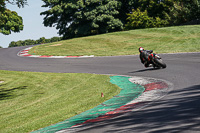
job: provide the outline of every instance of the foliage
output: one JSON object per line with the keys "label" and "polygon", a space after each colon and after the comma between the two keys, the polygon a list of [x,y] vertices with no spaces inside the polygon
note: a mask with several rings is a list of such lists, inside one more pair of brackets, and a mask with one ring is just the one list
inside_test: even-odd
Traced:
{"label": "foliage", "polygon": [[4,11],[5,9],[5,0],[1,0],[0,3],[0,13]]}
{"label": "foliage", "polygon": [[[90,35],[94,34],[98,34],[122,30],[125,24],[129,25],[128,29],[140,28],[153,27],[160,27],[170,25],[175,25],[195,19],[198,19],[200,15],[200,9],[199,0],[145,0],[72,0],[67,1],[61,0],[43,0],[45,4],[44,3],[43,7],[49,7],[49,10],[42,12],[41,15],[45,15],[44,20],[44,25],[49,27],[55,26],[59,30],[59,34],[64,36],[64,38],[70,38]],[[136,23],[137,19],[133,17],[133,16],[140,16],[140,21]],[[131,28],[129,26],[132,22],[136,24]],[[130,14],[132,14],[132,17],[130,21]],[[129,18],[127,20],[127,13]],[[139,14],[142,13],[141,16]]]}
{"label": "foliage", "polygon": [[41,38],[37,40],[33,40],[29,39],[22,41],[23,40],[16,41],[18,42],[12,41],[9,45],[9,47],[26,46],[29,45],[40,44],[49,43],[56,42],[62,40],[62,37],[55,37],[48,39],[44,38],[46,37],[41,37]]}
{"label": "foliage", "polygon": [[157,17],[154,19],[153,17],[149,17],[146,9],[144,12],[142,12],[138,9],[136,10],[132,10],[134,11],[130,14],[126,14],[128,15],[127,21],[128,19],[128,23],[125,25],[125,29],[129,30],[132,29],[146,28],[161,27],[162,27],[168,24],[168,22],[164,20],[162,20],[158,17]]}
{"label": "foliage", "polygon": [[23,5],[27,5],[27,0],[3,0],[10,4],[15,5],[16,5],[20,8],[25,6]]}
{"label": "foliage", "polygon": [[182,0],[174,2],[174,4],[170,9],[170,11],[168,15],[169,15],[170,20],[170,24],[173,25],[177,25],[182,24],[188,22],[192,20],[200,19],[200,0],[195,0],[183,1]]}
{"label": "foliage", "polygon": [[161,27],[171,25],[179,25],[192,20],[199,19],[200,19],[200,0],[186,0],[188,1],[182,0],[166,0],[162,1],[154,0],[139,0],[137,4],[135,4],[135,8],[134,8],[133,12],[127,14],[128,16],[127,20],[127,24],[125,25],[125,29],[148,28],[151,27]]}
{"label": "foliage", "polygon": [[11,32],[21,32],[19,31],[23,30],[23,22],[22,17],[18,16],[18,14],[16,12],[12,11],[6,9],[2,14],[0,11],[0,33],[7,35],[11,34]]}
{"label": "foliage", "polygon": [[1,0],[0,3],[0,33],[5,34],[3,35],[8,35],[12,33],[10,32],[21,32],[19,31],[23,30],[23,21],[21,16],[17,16],[19,15],[17,13],[6,8],[6,4],[13,4],[17,5],[20,9],[20,7],[24,7],[25,4],[27,4],[27,0]]}
{"label": "foliage", "polygon": [[127,13],[131,13],[134,8],[134,10],[137,9],[139,6],[139,1],[137,0],[118,0],[120,7],[118,10],[119,10],[119,15],[117,17],[121,20],[123,24],[127,23]]}
{"label": "foliage", "polygon": [[174,0],[139,0],[139,7],[136,8],[138,8],[142,11],[143,11],[147,10],[148,14],[148,16],[156,18],[157,17],[161,18],[162,19],[166,19],[165,16],[166,18],[166,13],[167,15],[170,11],[170,9],[169,8],[173,6]]}
{"label": "foliage", "polygon": [[157,1],[159,0],[139,0],[135,6],[134,9],[136,10],[132,10],[132,12],[127,14],[128,18],[127,17],[127,22],[125,25],[125,29],[132,29],[145,28],[160,27],[167,26],[169,23],[169,17],[168,13],[170,12],[170,9],[168,8],[172,7],[173,3],[173,1],[171,0]]}
{"label": "foliage", "polygon": [[59,34],[64,36],[62,37],[67,38],[69,38],[83,36],[100,33],[105,33],[115,31],[122,30],[123,26],[122,22],[117,18],[115,18],[119,13],[117,9],[119,8],[118,1],[114,0],[71,0],[67,1],[61,0],[54,1],[56,0],[43,0],[45,4],[43,7],[49,7],[50,9],[46,11],[41,13],[41,15],[45,15],[44,21],[44,25],[47,26],[56,26],[57,29],[59,29]]}

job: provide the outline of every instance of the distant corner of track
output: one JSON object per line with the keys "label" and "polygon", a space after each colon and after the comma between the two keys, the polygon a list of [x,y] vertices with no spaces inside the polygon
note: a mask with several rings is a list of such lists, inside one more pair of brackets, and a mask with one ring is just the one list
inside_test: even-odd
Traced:
{"label": "distant corner of track", "polygon": [[[75,56],[60,56],[46,55],[35,55],[35,53],[31,54],[29,54],[29,50],[33,47],[32,46],[24,49],[23,49],[16,54],[21,57],[26,57],[41,58],[86,58],[97,57],[93,55],[89,55]],[[185,52],[181,53],[159,53],[162,54],[186,54],[190,53],[193,54],[197,54],[197,53],[199,54],[200,52]],[[135,55],[122,55],[125,56],[138,56],[137,54]],[[118,56],[111,56],[114,57],[120,57]],[[102,57],[106,57],[108,56],[104,56]]]}
{"label": "distant corner of track", "polygon": [[90,55],[76,56],[55,56],[41,55],[35,55],[27,53],[29,52],[29,50],[33,47],[29,47],[24,49],[20,51],[19,51],[17,55],[21,57],[26,57],[41,58],[87,58],[94,57],[94,55]]}

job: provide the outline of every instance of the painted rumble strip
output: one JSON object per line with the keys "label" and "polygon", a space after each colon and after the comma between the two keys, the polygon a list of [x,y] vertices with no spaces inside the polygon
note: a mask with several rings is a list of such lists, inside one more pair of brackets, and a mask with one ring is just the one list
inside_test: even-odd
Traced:
{"label": "painted rumble strip", "polygon": [[29,47],[29,48],[24,49],[17,54],[18,56],[27,57],[43,58],[83,58],[94,57],[94,55],[93,55],[87,56],[89,55],[81,56],[54,56],[40,55],[34,55],[28,54],[29,50],[33,47]]}
{"label": "painted rumble strip", "polygon": [[[89,128],[91,123],[102,121],[116,117],[131,111],[137,110],[146,106],[152,102],[158,100],[164,96],[172,89],[173,89],[173,84],[172,84],[167,81],[162,80],[158,79],[142,77],[131,77],[130,76],[129,81],[135,84],[140,84],[138,85],[144,86],[145,90],[138,98],[134,99],[131,101],[120,107],[115,109],[115,110],[105,113],[105,115],[102,115],[94,119],[91,119],[84,122],[80,124],[78,124],[70,128],[65,129],[57,132],[57,133],[61,133],[68,132],[70,133],[79,131],[79,129],[82,130],[85,128]],[[83,126],[86,125],[87,123],[87,126]],[[81,129],[80,127],[81,125]]]}
{"label": "painted rumble strip", "polygon": [[58,123],[54,125],[48,126],[50,127],[43,128],[32,133],[41,133],[43,132],[52,133],[68,128],[82,124],[94,121],[98,121],[98,117],[99,118],[103,116],[107,116],[107,114],[111,114],[111,112],[123,106],[129,102],[135,99],[141,95],[145,90],[146,89],[142,86],[131,82],[129,80],[130,77],[118,76],[111,76],[110,79],[111,79],[110,82],[117,85],[121,88],[121,92],[116,96],[115,96],[111,99],[99,105],[94,108],[84,112],[80,114],[70,118],[62,122]]}
{"label": "painted rumble strip", "polygon": [[159,99],[164,96],[173,88],[172,84],[166,81],[157,79],[140,77],[136,77],[116,76],[112,76],[109,78],[111,78],[110,82],[117,85],[122,89],[119,95],[116,96],[109,100],[94,108],[80,114],[64,121],[48,127],[39,130],[34,132],[34,133],[43,132],[51,133],[58,132],[56,133],[69,132],[74,132],[78,131],[79,127],[83,125],[101,121],[122,115],[122,114],[139,109],[152,102]]}

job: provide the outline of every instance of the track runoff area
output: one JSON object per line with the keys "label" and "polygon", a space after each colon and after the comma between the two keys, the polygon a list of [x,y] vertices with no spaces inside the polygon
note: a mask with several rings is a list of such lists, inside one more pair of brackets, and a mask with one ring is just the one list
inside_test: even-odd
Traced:
{"label": "track runoff area", "polygon": [[80,126],[88,125],[95,122],[98,122],[113,118],[122,115],[131,111],[138,110],[157,100],[158,100],[163,97],[170,91],[173,89],[173,84],[169,82],[164,80],[144,77],[122,76],[110,76],[110,82],[120,87],[121,88],[121,92],[117,95],[101,104],[93,108],[66,120],[58,123],[38,130],[31,133],[40,133],[45,132],[52,133],[56,132],[60,133],[65,132],[76,132]]}

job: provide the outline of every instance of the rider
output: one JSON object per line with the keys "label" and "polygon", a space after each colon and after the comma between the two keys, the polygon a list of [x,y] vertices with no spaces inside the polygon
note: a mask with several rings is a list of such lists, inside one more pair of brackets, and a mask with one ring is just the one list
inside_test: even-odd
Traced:
{"label": "rider", "polygon": [[144,50],[143,46],[142,48],[141,46],[139,49],[140,55],[140,59],[142,64],[143,63],[145,67],[149,67],[153,65],[150,63],[149,56],[153,51],[154,50]]}

